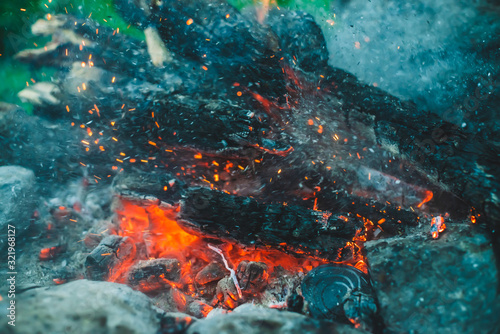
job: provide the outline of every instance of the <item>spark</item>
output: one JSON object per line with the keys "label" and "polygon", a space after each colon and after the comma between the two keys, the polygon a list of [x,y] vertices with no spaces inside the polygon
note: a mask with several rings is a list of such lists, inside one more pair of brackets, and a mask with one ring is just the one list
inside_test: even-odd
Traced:
{"label": "spark", "polygon": [[442,233],[446,228],[446,226],[444,222],[444,218],[441,216],[436,216],[438,217],[433,217],[431,223],[431,234],[433,239],[437,239],[439,237],[439,233]]}

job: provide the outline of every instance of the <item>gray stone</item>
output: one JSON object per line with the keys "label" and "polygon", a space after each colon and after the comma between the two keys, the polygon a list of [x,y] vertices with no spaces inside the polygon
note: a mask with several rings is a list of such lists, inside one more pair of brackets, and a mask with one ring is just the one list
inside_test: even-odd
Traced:
{"label": "gray stone", "polygon": [[423,231],[410,237],[397,237],[368,242],[365,244],[375,290],[379,300],[381,314],[387,327],[387,333],[496,333],[500,327],[500,298],[496,292],[497,284],[497,273],[494,254],[489,241],[484,235],[474,232],[469,224],[447,224],[447,229],[436,241],[430,237],[429,226]]}
{"label": "gray stone", "polygon": [[[66,333],[111,334],[156,333],[160,327],[160,314],[152,304],[147,296],[125,285],[107,282],[97,282],[85,280],[79,280],[62,285],[28,290],[16,296],[17,315],[15,333],[24,334],[49,333],[53,334]],[[8,332],[10,327],[0,327],[0,333]]]}
{"label": "gray stone", "polygon": [[30,225],[30,221],[36,208],[36,181],[34,173],[30,170],[19,166],[2,166],[0,169],[0,250],[7,244],[8,225],[15,226],[15,233],[17,237],[27,230]]}
{"label": "gray stone", "polygon": [[290,334],[297,333],[352,334],[368,333],[348,325],[324,321],[313,319],[297,313],[260,307],[250,304],[244,304],[230,313],[224,314],[217,312],[210,313],[206,319],[199,320],[189,327],[187,334],[231,334],[235,333],[256,334]]}

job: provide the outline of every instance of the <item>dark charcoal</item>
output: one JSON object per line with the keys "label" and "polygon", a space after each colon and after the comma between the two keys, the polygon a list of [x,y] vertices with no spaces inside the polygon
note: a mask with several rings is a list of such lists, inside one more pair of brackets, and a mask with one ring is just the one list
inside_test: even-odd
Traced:
{"label": "dark charcoal", "polygon": [[149,172],[138,170],[133,170],[118,174],[113,181],[113,190],[121,196],[129,196],[135,198],[149,198],[153,196],[172,203],[180,199],[181,190],[185,187],[184,183],[177,180],[174,176],[169,173],[164,172],[160,173],[156,172]]}
{"label": "dark charcoal", "polygon": [[181,268],[180,263],[177,259],[169,259],[159,258],[161,259],[156,259],[144,261],[140,261],[130,269],[128,276],[128,283],[133,287],[140,287],[149,291],[157,289],[169,284],[165,280],[175,282],[179,281]]}
{"label": "dark charcoal", "polygon": [[227,271],[222,264],[216,262],[212,262],[205,267],[196,274],[195,280],[198,284],[205,285],[209,283],[217,281],[223,278],[227,273]]}
{"label": "dark charcoal", "polygon": [[[237,82],[245,86],[251,86],[262,93],[272,93],[282,96],[286,92],[280,65],[281,55],[277,38],[272,30],[244,16],[236,9],[224,1],[213,2],[209,0],[194,1],[186,1],[166,0],[151,16],[168,48],[177,54],[205,65],[221,79],[231,84]],[[188,25],[189,19],[192,23]]]}
{"label": "dark charcoal", "polygon": [[193,318],[185,314],[179,313],[165,313],[161,315],[160,328],[157,334],[185,334],[190,325],[192,325],[196,319]]}
{"label": "dark charcoal", "polygon": [[298,11],[293,11],[279,10],[275,8],[269,12],[266,23],[269,24],[280,40],[281,49],[288,59],[295,57],[297,66],[303,70],[309,72],[313,72],[328,66],[329,53],[327,49],[326,42],[321,29],[310,14]]}
{"label": "dark charcoal", "polygon": [[345,251],[340,251],[364,228],[362,223],[358,221],[352,221],[348,224],[343,220],[334,216],[324,217],[322,212],[315,211],[296,206],[288,206],[277,204],[265,204],[251,198],[234,196],[225,193],[204,188],[192,188],[187,191],[180,211],[181,225],[197,234],[216,236],[225,239],[233,239],[246,245],[264,245],[292,252],[308,254],[331,260],[350,260],[353,255],[352,251],[346,247]]}
{"label": "dark charcoal", "polygon": [[377,309],[374,297],[372,295],[372,288],[368,276],[356,268],[350,266],[336,265],[326,265],[318,267],[309,272],[302,282],[302,293],[308,305],[309,311],[313,317],[321,319],[329,319],[348,322],[349,321],[361,325],[366,328],[373,329],[374,319]]}
{"label": "dark charcoal", "polygon": [[291,312],[302,313],[304,305],[304,298],[300,295],[295,292],[292,293],[292,294],[288,296],[286,300],[287,310]]}
{"label": "dark charcoal", "polygon": [[131,253],[131,249],[134,248],[127,237],[123,238],[116,235],[109,235],[103,239],[100,243],[87,257],[85,264],[87,271],[87,277],[93,280],[106,280],[110,274],[110,270],[120,263],[123,259]]}
{"label": "dark charcoal", "polygon": [[260,292],[264,287],[267,283],[268,274],[267,273],[268,268],[266,264],[261,262],[254,262],[242,261],[238,264],[237,271],[237,277],[241,288],[243,292],[247,292],[251,293]]}

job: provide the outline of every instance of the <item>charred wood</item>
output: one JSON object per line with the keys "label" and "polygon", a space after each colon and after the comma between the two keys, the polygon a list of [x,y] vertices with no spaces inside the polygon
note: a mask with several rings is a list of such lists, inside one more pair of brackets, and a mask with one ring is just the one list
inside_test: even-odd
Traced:
{"label": "charred wood", "polygon": [[302,207],[261,203],[254,199],[229,195],[225,193],[204,188],[192,188],[187,191],[181,204],[180,223],[183,227],[198,234],[233,240],[248,246],[268,246],[297,254],[306,254],[330,260],[350,260],[354,256],[352,248],[346,247],[357,235],[362,235],[364,229],[363,223],[355,219],[347,223],[335,215],[329,215],[322,212],[308,210]]}

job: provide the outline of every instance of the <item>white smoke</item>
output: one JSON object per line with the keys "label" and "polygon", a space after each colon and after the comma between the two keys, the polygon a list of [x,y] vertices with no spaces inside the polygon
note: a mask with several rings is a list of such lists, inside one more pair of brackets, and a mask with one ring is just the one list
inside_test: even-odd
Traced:
{"label": "white smoke", "polygon": [[377,86],[401,98],[414,101],[420,108],[439,112],[447,108],[467,93],[467,85],[475,74],[485,76],[490,72],[498,70],[489,60],[484,60],[485,48],[498,41],[498,28],[500,21],[498,7],[489,6],[482,1],[450,0],[418,0],[405,2],[396,0],[354,0],[350,1],[334,1],[326,23],[334,24],[324,29],[330,53],[330,64],[355,74],[360,80]]}

